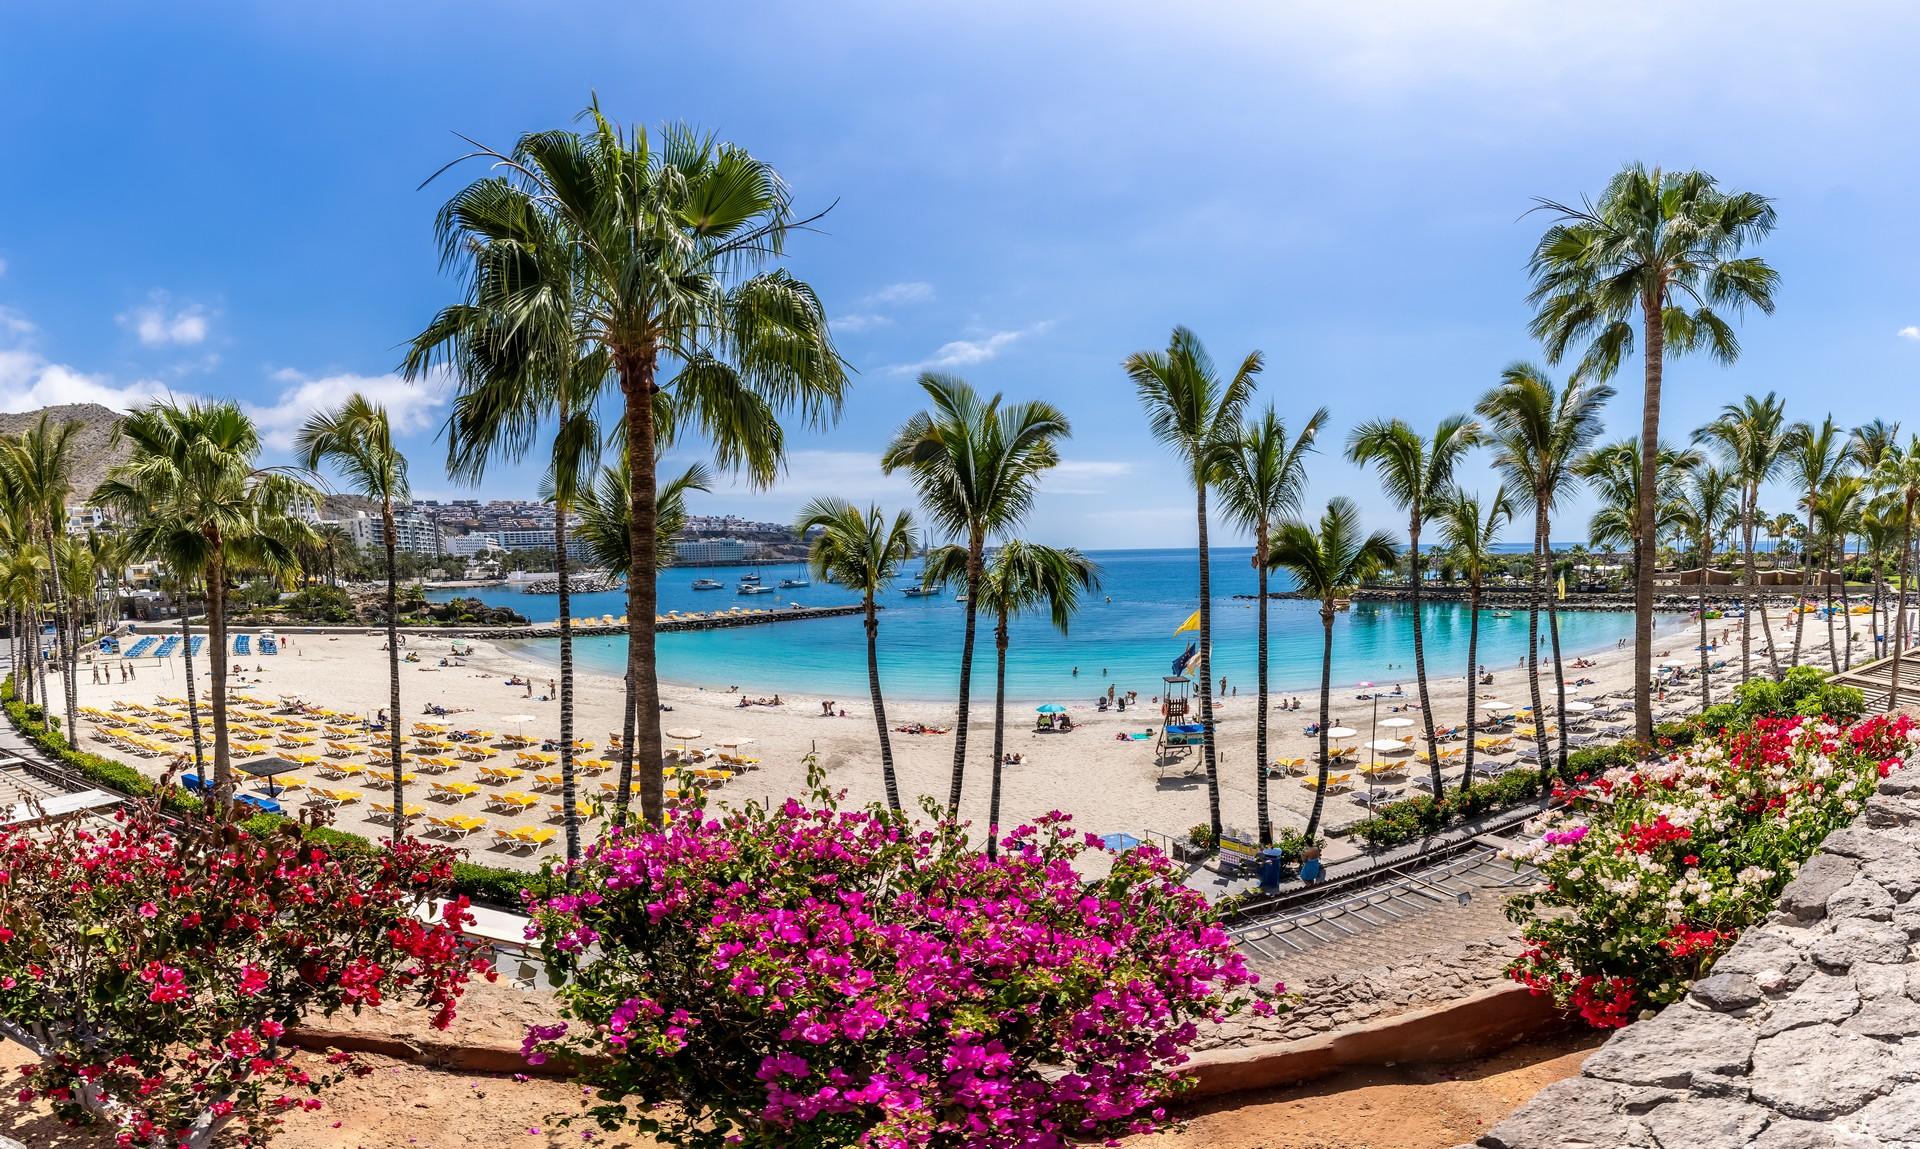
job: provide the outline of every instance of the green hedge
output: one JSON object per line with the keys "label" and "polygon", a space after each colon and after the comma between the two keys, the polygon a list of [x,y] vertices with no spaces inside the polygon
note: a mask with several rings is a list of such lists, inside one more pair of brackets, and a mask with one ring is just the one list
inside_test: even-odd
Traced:
{"label": "green hedge", "polygon": [[[122,763],[72,747],[60,732],[46,726],[41,706],[24,704],[16,697],[13,678],[9,676],[0,683],[0,700],[14,726],[39,749],[101,788],[136,797],[148,797],[156,791],[156,785],[137,770]],[[543,897],[558,891],[560,885],[545,872],[529,873],[464,861],[455,863],[455,890],[474,901],[517,911],[521,908],[520,890],[530,890]],[[327,827],[302,827],[306,839],[338,852],[374,852],[379,847],[363,836]],[[174,788],[163,798],[167,809],[185,815],[199,815],[203,809],[202,799]],[[265,833],[291,820],[281,815],[262,813],[250,817],[242,824],[252,832]]]}
{"label": "green hedge", "polygon": [[[1711,707],[1695,717],[1655,727],[1656,746],[1663,751],[1690,744],[1701,731],[1743,726],[1758,717],[1789,715],[1825,715],[1846,721],[1863,713],[1865,700],[1858,689],[1828,683],[1824,673],[1810,666],[1791,668],[1780,681],[1755,679],[1736,688],[1732,700]],[[1548,775],[1540,769],[1514,769],[1492,780],[1449,791],[1440,802],[1424,795],[1391,803],[1354,826],[1353,834],[1376,848],[1390,847],[1432,834],[1464,820],[1541,797]],[[1632,764],[1643,756],[1645,749],[1633,741],[1569,752],[1565,773],[1554,777],[1572,779]]]}

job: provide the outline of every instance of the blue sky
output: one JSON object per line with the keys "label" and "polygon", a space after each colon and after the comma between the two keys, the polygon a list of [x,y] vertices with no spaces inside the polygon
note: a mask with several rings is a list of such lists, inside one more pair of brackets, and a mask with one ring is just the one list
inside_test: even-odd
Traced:
{"label": "blue sky", "polygon": [[[1913,59],[1920,8],[1888,3],[1820,10],[1790,4],[1017,4],[969,3],[794,5],[486,4],[183,5],[9,6],[0,17],[0,133],[9,157],[0,204],[0,409],[91,399],[123,407],[164,392],[240,398],[282,444],[310,409],[360,387],[386,400],[405,425],[421,495],[462,496],[439,467],[445,393],[394,379],[399,347],[457,289],[436,265],[431,215],[456,183],[417,184],[461,149],[455,130],[505,147],[521,131],[566,125],[594,91],[625,121],[689,120],[743,144],[782,168],[804,209],[836,204],[821,233],[796,240],[789,265],[821,290],[857,378],[844,421],[827,434],[793,434],[789,473],[771,493],[723,488],[695,507],[782,519],[818,492],[902,502],[910,493],[872,464],[879,444],[918,403],[917,365],[938,365],[1013,396],[1045,396],[1067,409],[1076,431],[1028,533],[1081,546],[1190,545],[1193,505],[1166,453],[1149,438],[1119,361],[1185,322],[1226,362],[1257,346],[1267,354],[1264,394],[1292,419],[1325,402],[1337,441],[1357,420],[1392,413],[1424,426],[1471,404],[1507,361],[1537,356],[1525,333],[1525,258],[1542,225],[1529,197],[1593,193],[1624,160],[1697,168],[1777,199],[1781,227],[1761,251],[1784,276],[1777,315],[1747,318],[1737,367],[1683,360],[1669,368],[1666,427],[1682,433],[1741,392],[1779,390],[1794,417],[1920,419],[1909,400],[1920,351]],[[1381,527],[1399,523],[1372,482],[1327,451],[1315,462],[1312,497],[1353,494]],[[1609,418],[1616,435],[1638,427],[1637,381],[1628,378]],[[479,494],[529,494],[532,469],[501,468]],[[1587,507],[1578,501],[1555,537],[1578,537]]]}

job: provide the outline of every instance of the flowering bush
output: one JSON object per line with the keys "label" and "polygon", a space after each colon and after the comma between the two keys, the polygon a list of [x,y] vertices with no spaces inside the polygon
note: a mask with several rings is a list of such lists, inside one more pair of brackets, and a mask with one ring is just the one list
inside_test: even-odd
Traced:
{"label": "flowering bush", "polygon": [[117,1127],[121,1146],[204,1146],[229,1125],[241,1144],[261,1144],[280,1110],[319,1106],[315,1093],[352,1067],[346,1055],[334,1055],[318,1077],[294,1065],[281,1038],[304,1014],[377,1004],[390,996],[409,992],[445,1026],[474,962],[460,940],[465,899],[450,903],[440,924],[417,920],[410,911],[446,887],[452,871],[449,851],[408,840],[376,855],[337,855],[301,842],[295,828],[261,836],[237,827],[170,827],[151,802],[122,808],[108,826],[79,823],[0,833],[0,1031],[38,1054],[39,1064],[25,1067],[21,1100],[45,1097],[68,1119],[103,1118]]}
{"label": "flowering bush", "polygon": [[1520,926],[1525,949],[1509,968],[1509,975],[1575,1010],[1595,1027],[1625,1026],[1639,1011],[1677,1000],[1749,924],[1765,916],[1794,872],[1831,830],[1853,819],[1881,776],[1903,765],[1920,742],[1920,732],[1905,715],[1842,725],[1818,717],[1761,718],[1746,727],[1709,734],[1668,757],[1612,769],[1559,790],[1568,805],[1535,821],[1532,841],[1510,856],[1540,868],[1541,884],[1509,903],[1508,913]]}
{"label": "flowering bush", "polygon": [[1106,876],[1087,880],[1075,867],[1099,841],[1072,835],[1062,814],[1013,831],[998,859],[987,859],[953,824],[923,826],[880,808],[841,812],[829,794],[815,792],[816,807],[793,800],[716,815],[681,808],[667,827],[614,829],[577,866],[577,892],[533,905],[536,935],[561,979],[564,1025],[536,1028],[525,1041],[530,1061],[559,1051],[608,1058],[588,1073],[606,1103],[592,1112],[606,1129],[626,1121],[676,1144],[699,1146],[1050,1146],[1159,1125],[1197,1021],[1270,1005],[1246,992],[1255,980],[1199,895],[1182,887],[1165,856],[1145,846],[1114,857]]}

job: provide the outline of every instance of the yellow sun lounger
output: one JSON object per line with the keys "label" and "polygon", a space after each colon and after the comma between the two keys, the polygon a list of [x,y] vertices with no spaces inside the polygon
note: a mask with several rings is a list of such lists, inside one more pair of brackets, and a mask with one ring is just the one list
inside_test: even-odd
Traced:
{"label": "yellow sun lounger", "polygon": [[367,767],[356,763],[347,763],[330,760],[321,760],[314,765],[317,771],[325,777],[338,780],[342,780],[354,777],[362,773]]}
{"label": "yellow sun lounger", "polygon": [[511,829],[494,830],[495,843],[511,849],[518,850],[536,851],[554,839],[556,832],[552,827],[523,827]]}
{"label": "yellow sun lounger", "polygon": [[486,808],[502,812],[517,812],[527,810],[539,805],[539,797],[529,793],[508,791],[490,794],[485,801]]}
{"label": "yellow sun lounger", "polygon": [[496,755],[500,752],[492,747],[487,745],[472,743],[461,743],[457,751],[460,758],[474,762],[482,762]]}
{"label": "yellow sun lounger", "polygon": [[458,814],[449,816],[427,816],[427,821],[430,832],[458,837],[464,837],[487,827],[488,823],[487,819],[468,814]]}
{"label": "yellow sun lounger", "polygon": [[1303,774],[1307,765],[1307,759],[1303,757],[1277,758],[1272,764],[1270,770],[1289,775]]}
{"label": "yellow sun lounger", "polygon": [[458,765],[453,759],[445,756],[420,757],[416,760],[417,766],[422,772],[431,773],[446,773],[457,769]]}
{"label": "yellow sun lounger", "polygon": [[560,790],[564,785],[564,775],[556,773],[552,774],[540,773],[534,776],[534,788],[538,790]]}
{"label": "yellow sun lounger", "polygon": [[603,773],[614,768],[614,763],[598,758],[582,758],[575,761],[576,770],[589,774],[596,774]]}
{"label": "yellow sun lounger", "polygon": [[307,800],[312,804],[328,808],[333,808],[361,801],[362,795],[358,790],[313,787],[307,792],[312,796]]}
{"label": "yellow sun lounger", "polygon": [[433,782],[429,786],[433,797],[459,801],[482,792],[482,787],[470,782]]}
{"label": "yellow sun lounger", "polygon": [[518,782],[526,776],[526,772],[517,768],[507,767],[494,767],[482,766],[478,768],[478,773],[482,781],[495,784]]}
{"label": "yellow sun lounger", "polygon": [[[390,821],[393,816],[394,805],[389,802],[372,802],[368,804],[374,813],[368,816],[373,820],[380,821]],[[404,817],[410,820],[418,817],[424,813],[424,807],[410,803],[404,806]]]}
{"label": "yellow sun lounger", "polygon": [[[1351,774],[1347,773],[1328,776],[1326,784],[1326,791],[1330,793],[1342,791],[1348,788],[1351,781]],[[1318,776],[1309,776],[1301,779],[1301,784],[1310,790],[1320,788],[1320,782]]]}

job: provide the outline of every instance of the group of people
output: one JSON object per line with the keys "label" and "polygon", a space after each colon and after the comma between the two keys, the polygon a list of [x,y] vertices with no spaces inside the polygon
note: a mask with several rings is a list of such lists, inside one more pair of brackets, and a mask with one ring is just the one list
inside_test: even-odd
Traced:
{"label": "group of people", "polygon": [[742,695],[736,704],[736,708],[747,708],[751,706],[783,706],[783,701],[777,693],[769,698],[763,697],[750,699]]}
{"label": "group of people", "polygon": [[823,700],[821,704],[822,710],[822,716],[844,718],[849,717],[848,712],[835,701]]}

